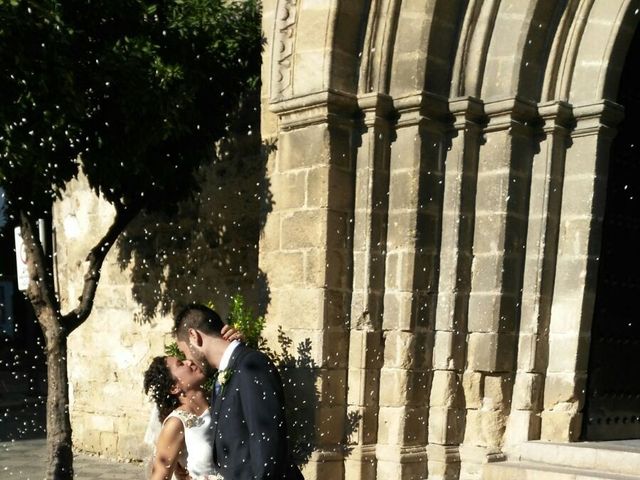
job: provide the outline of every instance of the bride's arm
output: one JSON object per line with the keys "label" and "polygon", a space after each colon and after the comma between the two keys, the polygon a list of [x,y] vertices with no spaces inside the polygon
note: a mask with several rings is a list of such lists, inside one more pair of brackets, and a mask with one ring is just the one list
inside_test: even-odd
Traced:
{"label": "bride's arm", "polygon": [[172,417],[165,422],[160,432],[156,446],[151,475],[149,480],[170,480],[177,464],[178,458],[182,448],[184,448],[184,431],[182,423],[178,418]]}
{"label": "bride's arm", "polygon": [[184,466],[179,462],[177,462],[175,470],[174,475],[177,480],[190,480],[190,477],[188,472]]}

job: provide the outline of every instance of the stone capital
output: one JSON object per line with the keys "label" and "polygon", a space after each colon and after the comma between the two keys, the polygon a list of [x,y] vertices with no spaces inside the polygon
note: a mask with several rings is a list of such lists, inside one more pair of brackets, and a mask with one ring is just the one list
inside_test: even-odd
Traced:
{"label": "stone capital", "polygon": [[569,131],[575,127],[575,119],[573,115],[573,109],[571,105],[563,101],[555,101],[551,102],[542,103],[538,105],[538,112],[543,123],[543,129],[545,133],[551,132],[558,128],[562,128]]}
{"label": "stone capital", "polygon": [[526,134],[539,120],[537,108],[534,102],[521,98],[517,96],[500,100],[485,103],[485,111],[488,118],[488,123],[485,132],[513,129],[524,130],[520,133]]}
{"label": "stone capital", "polygon": [[396,114],[392,97],[385,94],[377,93],[361,94],[357,98],[357,103],[362,113],[365,126],[370,127],[378,124],[382,124],[388,126],[392,121]]}
{"label": "stone capital", "polygon": [[574,106],[573,111],[576,122],[576,126],[573,135],[574,137],[587,136],[601,133],[611,137],[615,136],[617,126],[624,117],[624,108],[620,105],[614,102],[607,100],[603,100],[595,103]]}
{"label": "stone capital", "polygon": [[461,97],[450,100],[449,105],[449,109],[454,118],[454,129],[459,130],[472,126],[481,126],[487,123],[487,117],[484,110],[484,102],[478,98],[472,97]]}
{"label": "stone capital", "polygon": [[452,119],[449,110],[448,102],[446,98],[424,91],[420,91],[413,94],[396,98],[394,100],[399,118],[397,123],[398,127],[411,126],[417,125],[423,128],[440,130],[444,131],[451,123]]}
{"label": "stone capital", "polygon": [[353,95],[333,90],[327,90],[319,92],[272,103],[269,107],[271,111],[278,115],[280,122],[280,129],[286,131],[319,124],[342,125],[352,125],[358,110],[357,98]]}

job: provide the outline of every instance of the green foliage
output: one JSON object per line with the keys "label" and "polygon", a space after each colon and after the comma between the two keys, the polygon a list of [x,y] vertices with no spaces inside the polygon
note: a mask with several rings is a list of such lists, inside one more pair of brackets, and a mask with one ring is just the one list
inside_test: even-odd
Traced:
{"label": "green foliage", "polygon": [[249,346],[256,349],[260,346],[261,340],[261,335],[265,325],[265,320],[263,316],[254,316],[252,309],[245,305],[244,297],[240,294],[237,294],[232,297],[230,307],[228,323],[241,332],[244,338],[244,342]]}
{"label": "green foliage", "polygon": [[60,5],[53,1],[28,2],[24,1],[1,1],[0,6],[0,114],[0,184],[5,190],[11,206],[24,207],[29,211],[43,212],[78,170],[76,159],[85,145],[79,126],[87,105],[73,74],[72,37],[74,32],[60,20]]}
{"label": "green foliage", "polygon": [[258,0],[17,0],[0,2],[0,155],[0,185],[6,189],[12,213],[22,209],[35,216],[48,210],[52,200],[79,171],[78,155],[91,186],[117,207],[141,210],[167,210],[195,190],[194,170],[213,156],[214,143],[228,134],[230,120],[242,104],[249,90],[258,84],[261,46],[260,13]]}
{"label": "green foliage", "polygon": [[176,342],[174,342],[165,346],[164,352],[165,350],[165,355],[175,357],[183,361],[186,360],[186,356],[184,354],[179,348]]}
{"label": "green foliage", "polygon": [[[254,316],[253,310],[245,305],[245,300],[243,294],[236,294],[231,299],[231,301],[227,323],[235,328],[242,334],[244,343],[252,348],[257,349],[261,347],[262,343],[262,339],[261,335],[265,325],[265,320],[263,316]],[[184,361],[185,357],[176,343],[174,342],[165,346],[165,354],[177,357]],[[215,304],[211,301],[207,303],[208,307],[215,310]]]}

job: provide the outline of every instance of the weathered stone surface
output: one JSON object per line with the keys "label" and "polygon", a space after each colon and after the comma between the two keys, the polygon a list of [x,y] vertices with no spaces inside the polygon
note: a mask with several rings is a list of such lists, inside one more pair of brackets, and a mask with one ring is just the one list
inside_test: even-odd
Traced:
{"label": "weathered stone surface", "polygon": [[430,397],[430,407],[445,407],[450,408],[459,404],[460,400],[461,386],[462,388],[460,375],[456,371],[440,370],[434,370],[433,375]]}
{"label": "weathered stone surface", "polygon": [[490,372],[508,371],[513,367],[515,354],[514,350],[515,342],[515,336],[511,334],[487,333],[469,333],[467,360],[469,367],[475,370]]}
{"label": "weathered stone surface", "polygon": [[425,363],[424,359],[426,348],[426,339],[424,335],[417,335],[413,333],[400,331],[398,332],[387,332],[385,339],[384,357],[385,365],[389,367],[409,369],[423,367]]}
{"label": "weathered stone surface", "polygon": [[345,478],[361,479],[376,478],[377,463],[375,457],[375,451],[371,454],[367,456],[356,456],[355,449],[345,460]]}
{"label": "weathered stone surface", "polygon": [[338,444],[342,441],[344,434],[344,423],[346,415],[346,410],[343,404],[338,406],[321,406],[316,409],[315,422],[315,429],[314,429],[316,445],[320,446],[325,445],[329,446]]}
{"label": "weathered stone surface", "polygon": [[344,468],[343,457],[337,452],[333,450],[327,450],[321,449],[318,451],[314,451],[311,456],[310,461],[302,467],[302,473],[304,478],[342,478],[344,474]]}
{"label": "weathered stone surface", "polygon": [[[314,329],[319,328],[323,325],[325,312],[324,306],[325,302],[325,294],[323,290],[319,288],[291,288],[273,293],[271,303],[268,314],[288,319],[300,329]],[[292,296],[295,296],[296,302],[291,301]]]}
{"label": "weathered stone surface", "polygon": [[413,305],[413,295],[409,293],[389,291],[385,291],[384,300],[384,305],[383,328],[393,330],[395,329],[409,331],[413,323],[412,313]]}
{"label": "weathered stone surface", "polygon": [[499,447],[502,442],[502,438],[506,424],[506,418],[503,412],[498,410],[471,410],[467,412],[467,426],[466,426],[464,443],[486,447]]}
{"label": "weathered stone surface", "polygon": [[306,197],[306,188],[308,171],[304,170],[296,170],[292,171],[286,171],[273,174],[270,178],[272,191],[274,192],[273,202],[275,207],[279,210],[296,209],[300,209],[305,207]]}
{"label": "weathered stone surface", "polygon": [[[265,270],[270,272],[268,277],[269,283],[272,288],[299,288],[305,286],[305,256],[304,252],[298,251],[264,251],[260,256],[260,263]],[[310,285],[315,285],[318,283],[313,283]]]}
{"label": "weathered stone surface", "polygon": [[321,212],[314,210],[300,210],[290,213],[284,213],[282,216],[282,235],[281,246],[283,250],[296,250],[308,248],[319,247],[326,244],[327,235],[326,212]]}
{"label": "weathered stone surface", "polygon": [[576,392],[583,391],[586,385],[586,373],[565,372],[567,373],[549,373],[546,377],[544,384],[544,408],[550,410],[558,410],[556,409],[577,411],[579,403],[576,397]]}
{"label": "weathered stone surface", "polygon": [[548,372],[583,372],[587,370],[588,362],[588,356],[582,353],[588,351],[591,339],[589,335],[578,335],[574,333],[562,334],[556,333],[552,333],[549,338],[549,353],[550,359],[548,367]]}
{"label": "weathered stone surface", "polygon": [[532,440],[539,439],[541,435],[541,420],[540,413],[529,410],[512,410],[509,415],[505,437],[505,445],[519,445],[527,441]]}
{"label": "weathered stone surface", "polygon": [[330,406],[344,406],[346,398],[347,386],[347,376],[345,371],[341,369],[322,369],[317,373],[316,384],[316,389],[321,395],[323,399],[323,405]]}
{"label": "weathered stone surface", "polygon": [[569,442],[578,440],[580,438],[582,419],[582,414],[574,413],[567,411],[544,411],[542,414],[541,440],[560,442]]}
{"label": "weathered stone surface", "polygon": [[426,395],[431,376],[428,372],[412,370],[406,370],[398,368],[382,368],[380,375],[380,384],[385,386],[380,392],[380,405],[398,407],[404,405],[426,405]]}
{"label": "weathered stone surface", "polygon": [[529,410],[538,408],[542,397],[544,378],[543,374],[518,372],[515,379],[515,384],[513,388],[512,409],[521,410]]}
{"label": "weathered stone surface", "polygon": [[[289,132],[281,132],[278,144],[278,153],[276,161],[278,172],[284,172],[292,170],[303,169],[320,165],[327,164],[329,140],[329,133],[326,127],[322,125],[315,125]],[[296,155],[289,155],[288,152],[296,152]],[[322,152],[319,156],[317,152]]]}
{"label": "weathered stone surface", "polygon": [[346,439],[349,447],[357,451],[362,448],[366,448],[367,445],[371,446],[375,445],[377,438],[378,415],[377,402],[376,404],[366,407],[358,407],[350,405],[347,406],[347,422],[350,428]]}
{"label": "weathered stone surface", "polygon": [[483,377],[483,403],[482,408],[492,410],[497,409],[501,409],[509,405],[511,401],[511,393],[513,380],[513,376],[510,374],[500,374],[496,375],[488,374]]}
{"label": "weathered stone surface", "polygon": [[384,358],[382,340],[382,335],[381,331],[353,330],[349,334],[350,340],[350,344],[349,348],[350,356],[350,367],[363,369],[368,368],[372,368],[379,369]]}
{"label": "weathered stone surface", "polygon": [[483,394],[483,374],[479,372],[467,370],[463,374],[462,378],[464,394],[466,407],[472,409],[477,409],[481,406]]}
{"label": "weathered stone surface", "polygon": [[433,351],[433,365],[434,369],[443,370],[456,368],[464,364],[464,359],[466,351],[466,334],[459,332],[443,331],[439,330],[435,332],[435,341]]}
{"label": "weathered stone surface", "polygon": [[455,409],[444,407],[434,407],[432,406],[429,411],[429,417],[428,436],[430,444],[436,444],[447,445],[458,444],[462,441],[463,437],[465,419],[466,415],[466,411],[462,409]]}

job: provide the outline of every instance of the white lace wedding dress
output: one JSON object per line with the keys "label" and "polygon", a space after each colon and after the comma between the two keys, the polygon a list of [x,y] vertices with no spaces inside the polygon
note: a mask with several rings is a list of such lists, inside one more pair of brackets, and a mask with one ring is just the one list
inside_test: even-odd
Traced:
{"label": "white lace wedding dress", "polygon": [[[180,459],[180,463],[186,467],[192,480],[224,480],[223,476],[216,471],[212,456],[213,434],[211,427],[211,415],[209,409],[205,410],[200,416],[191,413],[176,409],[166,417],[165,422],[172,417],[178,418],[183,424],[185,435],[186,452]],[[145,442],[155,444],[161,427],[157,421],[155,426],[150,422],[145,437]],[[152,418],[158,414],[152,411]]]}

